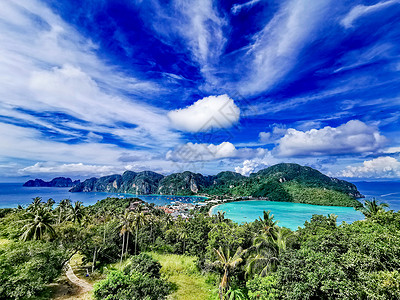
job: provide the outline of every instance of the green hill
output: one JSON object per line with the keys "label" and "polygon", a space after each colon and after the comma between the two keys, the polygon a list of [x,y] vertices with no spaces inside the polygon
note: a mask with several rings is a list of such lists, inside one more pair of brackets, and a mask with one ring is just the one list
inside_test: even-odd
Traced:
{"label": "green hill", "polygon": [[355,185],[346,181],[329,177],[310,167],[286,163],[281,163],[259,171],[246,177],[238,173],[227,171],[211,176],[205,176],[201,174],[187,171],[166,176],[150,171],[138,172],[127,171],[120,175],[114,175],[102,177],[98,179],[94,178],[88,179],[72,188],[70,192],[82,192],[101,191],[138,194],[189,195],[203,194],[214,195],[262,198],[266,200],[328,205],[351,206],[357,206],[361,204],[355,199],[362,197]]}

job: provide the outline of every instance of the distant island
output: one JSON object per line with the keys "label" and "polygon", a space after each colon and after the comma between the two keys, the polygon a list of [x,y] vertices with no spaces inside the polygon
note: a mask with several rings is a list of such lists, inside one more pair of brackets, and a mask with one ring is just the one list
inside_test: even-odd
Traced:
{"label": "distant island", "polygon": [[362,205],[356,199],[364,197],[357,189],[355,185],[346,181],[329,177],[310,167],[287,163],[281,163],[251,174],[247,177],[235,172],[227,171],[221,172],[216,175],[204,175],[187,171],[180,173],[176,173],[165,176],[151,171],[136,172],[126,171],[121,175],[117,174],[98,178],[91,178],[77,184],[69,192],[100,192],[129,193],[139,195],[159,194],[164,195],[198,195],[232,197],[249,197],[273,201],[277,201],[337,206],[351,206],[356,207]]}
{"label": "distant island", "polygon": [[47,182],[41,179],[30,180],[24,183],[23,186],[26,187],[73,187],[80,183],[80,180],[76,180],[74,181],[70,178],[61,177],[57,177]]}

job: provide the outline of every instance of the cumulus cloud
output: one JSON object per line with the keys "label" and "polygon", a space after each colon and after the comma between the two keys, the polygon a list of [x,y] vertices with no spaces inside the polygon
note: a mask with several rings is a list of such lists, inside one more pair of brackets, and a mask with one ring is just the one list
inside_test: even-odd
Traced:
{"label": "cumulus cloud", "polygon": [[269,143],[271,138],[271,133],[269,132],[260,132],[259,135],[259,141],[262,143]]}
{"label": "cumulus cloud", "polygon": [[276,143],[276,141],[285,135],[287,130],[286,126],[282,124],[276,124],[276,123],[272,125],[269,127],[273,129],[269,132],[260,132],[259,135],[259,142],[267,144],[268,143]]}
{"label": "cumulus cloud", "polygon": [[386,138],[380,134],[376,128],[368,125],[358,120],[352,120],[335,128],[328,126],[318,130],[313,129],[303,132],[292,128],[288,129],[286,135],[279,140],[279,145],[274,149],[279,156],[301,156],[324,155],[359,153],[375,152],[383,147],[386,142]]}
{"label": "cumulus cloud", "polygon": [[186,162],[205,161],[209,161],[227,158],[252,158],[259,157],[263,156],[267,152],[261,148],[252,149],[254,148],[236,148],[232,143],[228,142],[224,142],[218,145],[201,143],[192,143],[190,142],[167,152],[166,157],[168,160],[175,161]]}
{"label": "cumulus cloud", "polygon": [[252,160],[245,160],[242,165],[243,166],[239,166],[235,167],[235,172],[239,173],[242,175],[247,176],[251,173],[252,173],[259,167],[259,163],[256,162]]}
{"label": "cumulus cloud", "polygon": [[237,150],[234,145],[228,142],[224,142],[218,145],[210,144],[206,144],[190,143],[190,142],[173,150],[167,151],[166,157],[168,160],[177,161],[202,161],[215,160],[223,158],[232,157],[236,155]]}
{"label": "cumulus cloud", "polygon": [[178,129],[191,132],[203,132],[208,131],[211,129],[228,128],[238,122],[240,115],[240,110],[231,98],[230,98],[226,94],[218,96],[211,96],[200,99],[190,106],[184,108],[168,112],[168,116],[174,126]]}
{"label": "cumulus cloud", "polygon": [[352,178],[400,178],[400,161],[393,157],[388,156],[380,157],[370,160],[364,161],[362,166],[348,166],[346,169],[339,173],[339,176],[347,177]]}
{"label": "cumulus cloud", "polygon": [[343,27],[348,28],[352,27],[354,21],[361,17],[362,17],[367,14],[375,12],[388,7],[394,4],[399,4],[400,2],[399,0],[391,0],[387,1],[382,1],[370,6],[360,5],[355,6],[351,10],[340,22]]}

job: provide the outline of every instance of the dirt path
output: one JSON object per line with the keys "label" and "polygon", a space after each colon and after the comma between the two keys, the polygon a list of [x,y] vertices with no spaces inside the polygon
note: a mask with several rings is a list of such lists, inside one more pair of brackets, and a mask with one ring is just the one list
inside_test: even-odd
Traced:
{"label": "dirt path", "polygon": [[74,284],[76,285],[80,288],[80,292],[83,293],[89,292],[90,291],[93,289],[93,286],[89,283],[83,280],[78,278],[74,273],[70,265],[68,263],[68,269],[66,273],[67,278]]}

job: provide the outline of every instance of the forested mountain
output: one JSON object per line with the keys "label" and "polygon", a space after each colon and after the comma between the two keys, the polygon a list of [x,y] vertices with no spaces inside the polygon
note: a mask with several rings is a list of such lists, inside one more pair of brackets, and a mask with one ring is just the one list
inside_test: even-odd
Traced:
{"label": "forested mountain", "polygon": [[112,175],[99,178],[90,178],[72,188],[70,192],[111,192],[141,194],[186,195],[206,194],[210,195],[243,196],[263,197],[268,200],[293,202],[328,205],[355,206],[360,204],[354,199],[362,197],[354,184],[334,178],[329,177],[312,168],[295,164],[281,163],[259,171],[246,177],[238,173],[227,171],[211,176],[205,176],[201,174],[187,171],[166,176],[150,171],[138,172],[127,171],[120,175]]}
{"label": "forested mountain", "polygon": [[23,186],[26,187],[72,187],[80,183],[80,180],[78,180],[72,181],[71,178],[59,177],[57,177],[47,182],[41,179],[30,180],[24,183]]}

